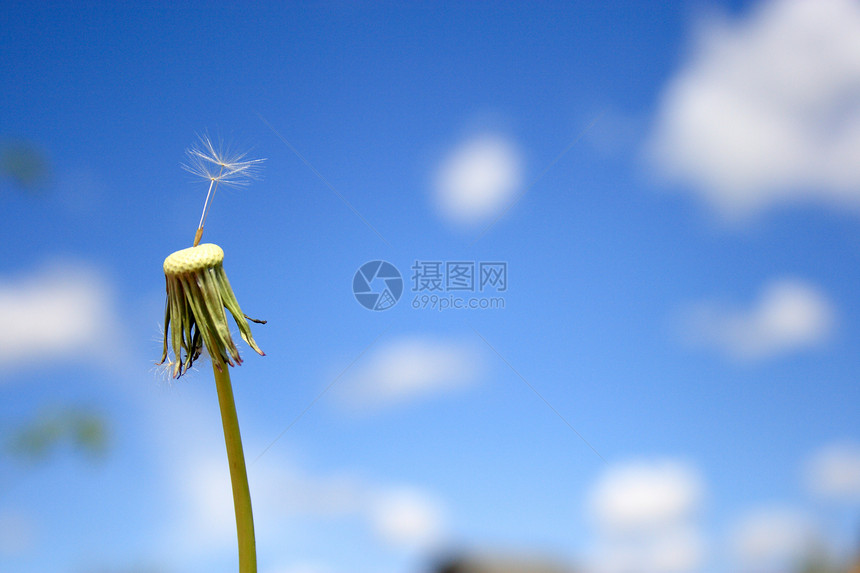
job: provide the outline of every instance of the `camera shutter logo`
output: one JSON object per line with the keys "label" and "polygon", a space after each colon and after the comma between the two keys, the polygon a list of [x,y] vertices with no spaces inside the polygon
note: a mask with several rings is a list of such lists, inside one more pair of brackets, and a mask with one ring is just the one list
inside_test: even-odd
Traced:
{"label": "camera shutter logo", "polygon": [[361,305],[370,310],[379,311],[386,310],[394,306],[401,297],[403,290],[403,279],[397,268],[389,262],[379,260],[367,262],[356,271],[353,281],[353,292],[356,299]]}

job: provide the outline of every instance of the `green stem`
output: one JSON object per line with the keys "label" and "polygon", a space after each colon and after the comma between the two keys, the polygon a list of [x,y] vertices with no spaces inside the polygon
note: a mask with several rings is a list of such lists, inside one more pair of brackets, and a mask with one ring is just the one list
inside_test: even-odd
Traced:
{"label": "green stem", "polygon": [[220,407],[230,471],[237,527],[239,562],[239,573],[253,573],[257,572],[255,537],[250,493],[242,444],[228,366],[225,365],[221,371],[213,362],[213,367]]}

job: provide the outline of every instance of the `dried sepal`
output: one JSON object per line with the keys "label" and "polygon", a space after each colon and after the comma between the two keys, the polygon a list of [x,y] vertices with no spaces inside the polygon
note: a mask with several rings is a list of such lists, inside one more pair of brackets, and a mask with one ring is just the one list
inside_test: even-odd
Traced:
{"label": "dried sepal", "polygon": [[243,338],[259,355],[265,355],[254,341],[247,321],[233,292],[223,268],[223,250],[215,244],[203,244],[175,252],[165,259],[164,266],[167,295],[162,363],[168,360],[169,349],[173,354],[173,377],[177,378],[187,371],[199,357],[205,346],[215,366],[220,370],[227,366],[235,366],[243,362],[230,333],[225,308],[231,313]]}

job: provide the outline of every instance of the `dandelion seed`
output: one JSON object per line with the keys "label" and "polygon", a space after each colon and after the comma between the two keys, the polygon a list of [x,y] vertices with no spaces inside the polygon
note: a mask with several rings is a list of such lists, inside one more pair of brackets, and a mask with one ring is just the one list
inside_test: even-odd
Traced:
{"label": "dandelion seed", "polygon": [[264,159],[246,159],[247,152],[236,152],[215,146],[209,136],[205,134],[200,136],[197,144],[186,150],[187,162],[181,165],[188,172],[209,182],[209,187],[204,204],[203,210],[195,236],[193,246],[197,246],[201,240],[204,226],[210,205],[219,184],[240,187],[259,177],[259,170]]}

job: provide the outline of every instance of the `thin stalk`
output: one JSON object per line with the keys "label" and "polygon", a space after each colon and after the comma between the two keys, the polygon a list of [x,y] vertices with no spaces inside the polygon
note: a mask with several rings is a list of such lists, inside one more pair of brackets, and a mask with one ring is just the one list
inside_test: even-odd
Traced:
{"label": "thin stalk", "polygon": [[223,165],[220,170],[218,177],[210,179],[210,186],[205,199],[202,215],[196,232],[193,245],[194,247],[198,246],[202,237],[204,227],[210,204],[210,197],[214,197],[214,192],[217,191],[217,183],[219,182],[224,170]]}
{"label": "thin stalk", "polygon": [[221,371],[213,362],[213,368],[219,402],[229,464],[237,527],[239,562],[239,573],[257,573],[255,537],[250,493],[243,450],[235,404],[229,372],[229,368],[225,365]]}

